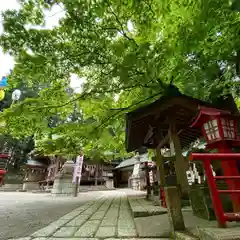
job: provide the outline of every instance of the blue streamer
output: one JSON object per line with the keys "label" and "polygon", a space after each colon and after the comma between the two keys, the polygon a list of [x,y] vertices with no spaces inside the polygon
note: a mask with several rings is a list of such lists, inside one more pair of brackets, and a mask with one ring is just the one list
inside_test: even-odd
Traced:
{"label": "blue streamer", "polygon": [[7,77],[2,77],[2,80],[0,82],[0,87],[6,87],[8,85],[7,82]]}

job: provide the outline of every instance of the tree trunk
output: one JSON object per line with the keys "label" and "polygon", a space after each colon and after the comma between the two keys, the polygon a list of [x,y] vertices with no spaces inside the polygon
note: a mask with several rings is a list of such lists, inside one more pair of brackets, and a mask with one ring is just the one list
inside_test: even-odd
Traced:
{"label": "tree trunk", "polygon": [[176,174],[177,178],[177,182],[180,184],[181,188],[181,193],[185,196],[189,195],[188,194],[188,184],[186,172],[187,170],[187,164],[184,157],[183,158],[182,151],[180,141],[178,136],[174,125],[172,123],[169,129],[169,136],[174,145],[176,158],[175,167]]}

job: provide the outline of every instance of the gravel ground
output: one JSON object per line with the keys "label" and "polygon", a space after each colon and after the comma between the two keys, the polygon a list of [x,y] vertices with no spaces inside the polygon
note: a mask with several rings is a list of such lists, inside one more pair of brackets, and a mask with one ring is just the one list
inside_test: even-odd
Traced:
{"label": "gravel ground", "polygon": [[5,240],[13,238],[25,237],[42,228],[83,204],[91,199],[92,199],[105,193],[102,192],[94,192],[80,193],[77,198],[71,197],[54,197],[49,194],[40,194],[13,192],[0,192],[0,239]]}

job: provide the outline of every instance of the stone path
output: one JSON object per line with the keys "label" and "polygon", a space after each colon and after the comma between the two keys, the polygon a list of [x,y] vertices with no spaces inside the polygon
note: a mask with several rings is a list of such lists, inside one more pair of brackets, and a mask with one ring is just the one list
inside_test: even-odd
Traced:
{"label": "stone path", "polygon": [[[116,193],[114,197],[112,193],[112,195],[100,197],[85,204],[57,220],[46,227],[34,233],[29,238],[21,238],[17,240],[61,240],[87,239],[91,240],[104,239],[136,239],[140,237],[137,231],[133,217],[132,217],[128,200],[127,195],[122,193],[120,194]],[[163,240],[168,238],[155,238],[157,237],[153,232],[153,236],[148,236],[148,238],[144,238],[144,240],[151,239],[152,237],[156,240],[159,239]]]}

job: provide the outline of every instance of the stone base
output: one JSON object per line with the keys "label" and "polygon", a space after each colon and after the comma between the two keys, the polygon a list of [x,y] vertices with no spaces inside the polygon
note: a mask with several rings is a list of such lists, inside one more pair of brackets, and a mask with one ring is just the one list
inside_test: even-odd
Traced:
{"label": "stone base", "polygon": [[132,197],[134,198],[129,198],[130,209],[134,218],[141,217],[145,217],[157,215],[167,214],[167,209],[160,206],[154,206],[153,203],[154,202],[148,201],[144,198],[136,198]]}
{"label": "stone base", "polygon": [[186,231],[178,232],[177,230],[175,233],[174,239],[179,240],[199,240],[199,238],[195,236],[194,236],[190,233]]}
{"label": "stone base", "polygon": [[31,190],[30,191],[34,190],[38,190],[39,188],[39,183],[37,182],[24,182],[23,184],[23,188],[21,188],[25,191]]}
{"label": "stone base", "polygon": [[53,187],[51,191],[52,194],[55,195],[73,195],[74,189],[75,184],[72,183],[72,174],[63,173],[59,173],[55,179]]}
{"label": "stone base", "polygon": [[141,188],[141,181],[140,177],[132,177],[131,180],[131,186],[133,190],[139,190],[140,192]]}
{"label": "stone base", "polygon": [[161,201],[159,196],[151,195],[150,194],[149,199],[155,203],[157,205],[161,206]]}
{"label": "stone base", "polygon": [[236,227],[224,228],[198,228],[198,230],[199,238],[202,240],[240,240],[240,226]]}
{"label": "stone base", "polygon": [[2,191],[16,191],[23,188],[23,185],[21,184],[7,184],[3,185],[0,189]]}
{"label": "stone base", "polygon": [[115,188],[114,187],[114,185],[113,180],[106,180],[106,183],[105,184],[106,188],[111,189]]}

